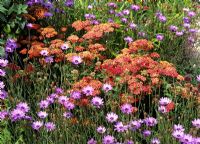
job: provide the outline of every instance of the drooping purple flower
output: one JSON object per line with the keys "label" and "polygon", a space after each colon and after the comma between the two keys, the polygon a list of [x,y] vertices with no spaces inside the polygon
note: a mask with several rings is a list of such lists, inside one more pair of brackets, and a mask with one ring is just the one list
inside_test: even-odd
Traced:
{"label": "drooping purple flower", "polygon": [[97,144],[97,141],[95,139],[91,138],[91,139],[87,141],[87,144]]}
{"label": "drooping purple flower", "polygon": [[86,96],[88,96],[92,95],[93,91],[94,91],[93,87],[89,86],[87,86],[83,88],[82,91]]}
{"label": "drooping purple flower", "polygon": [[8,115],[8,112],[4,110],[2,111],[0,111],[0,121],[4,120]]}
{"label": "drooping purple flower", "polygon": [[158,41],[162,41],[164,39],[164,35],[160,34],[158,34],[157,33],[156,38]]}
{"label": "drooping purple flower", "polygon": [[42,100],[39,104],[40,108],[43,109],[47,108],[49,106],[49,102],[46,100]]}
{"label": "drooping purple flower", "polygon": [[53,63],[54,59],[53,61],[53,56],[47,56],[49,57],[45,57],[45,62],[48,63]]}
{"label": "drooping purple flower", "polygon": [[102,134],[105,133],[106,129],[104,126],[100,126],[97,128],[97,132]]}
{"label": "drooping purple flower", "polygon": [[0,66],[2,67],[6,67],[8,63],[8,60],[4,59],[0,59]]}
{"label": "drooping purple flower", "polygon": [[140,10],[140,6],[136,5],[131,5],[130,8],[135,11],[139,11]]}
{"label": "drooping purple flower", "polygon": [[27,112],[31,109],[30,108],[27,103],[23,102],[21,102],[17,104],[16,107],[16,108],[21,110],[26,113]]}
{"label": "drooping purple flower", "polygon": [[110,135],[107,135],[103,137],[103,142],[102,140],[103,144],[114,144],[115,140],[115,138],[114,137]]}
{"label": "drooping purple flower", "polygon": [[172,102],[172,100],[167,97],[161,97],[159,101],[159,105],[164,106],[165,106]]}
{"label": "drooping purple flower", "polygon": [[40,53],[42,56],[46,56],[50,53],[46,50],[41,50]]}
{"label": "drooping purple flower", "polygon": [[144,121],[147,127],[148,126],[152,127],[155,126],[157,124],[157,120],[156,119],[152,117],[147,117],[149,118],[145,118]]}
{"label": "drooping purple flower", "polygon": [[111,123],[116,122],[118,118],[118,115],[112,112],[108,113],[107,112],[106,119],[107,121]]}
{"label": "drooping purple flower", "polygon": [[130,43],[134,40],[129,36],[125,37],[124,40],[128,43]]}
{"label": "drooping purple flower", "polygon": [[70,118],[74,115],[70,112],[64,112],[63,115],[64,117],[69,119]]}
{"label": "drooping purple flower", "polygon": [[74,99],[80,99],[81,97],[81,93],[78,91],[74,91],[70,93],[70,97]]}
{"label": "drooping purple flower", "polygon": [[185,130],[183,126],[179,124],[173,126],[173,131],[179,131],[184,132]]}
{"label": "drooping purple flower", "polygon": [[132,106],[131,104],[126,103],[124,104],[120,107],[121,111],[125,114],[131,114],[132,112],[133,107]]}
{"label": "drooping purple flower", "polygon": [[5,70],[1,69],[0,70],[0,76],[4,77],[6,74]]}
{"label": "drooping purple flower", "polygon": [[8,97],[8,93],[4,90],[0,90],[0,99],[4,100],[5,99]]}
{"label": "drooping purple flower", "polygon": [[112,85],[111,85],[107,83],[103,84],[103,88],[102,86],[103,91],[107,92],[112,90]]}
{"label": "drooping purple flower", "polygon": [[175,130],[174,132],[173,130],[172,136],[177,139],[181,139],[182,138],[184,134],[183,131]]}
{"label": "drooping purple flower", "polygon": [[194,11],[189,11],[188,14],[189,17],[193,17],[197,15],[196,14]]}
{"label": "drooping purple flower", "polygon": [[91,103],[94,107],[101,108],[99,107],[103,106],[104,102],[102,98],[96,96],[92,98]]}
{"label": "drooping purple flower", "polygon": [[48,113],[44,111],[41,111],[37,113],[38,117],[40,117],[42,119],[46,118],[48,115]]}
{"label": "drooping purple flower", "polygon": [[25,112],[20,109],[13,109],[15,110],[11,111],[10,116],[11,121],[15,121],[23,119],[25,116]]}
{"label": "drooping purple flower", "polygon": [[46,124],[45,122],[45,128],[48,130],[46,131],[51,131],[55,130],[56,126],[53,122],[47,122]]}
{"label": "drooping purple flower", "polygon": [[82,64],[82,58],[79,56],[73,56],[72,59],[72,63],[76,65],[80,64],[81,62]]}
{"label": "drooping purple flower", "polygon": [[32,127],[34,130],[38,130],[43,126],[43,122],[41,121],[36,121],[32,123]]}
{"label": "drooping purple flower", "polygon": [[68,7],[73,7],[74,5],[74,0],[66,0],[65,5]]}
{"label": "drooping purple flower", "polygon": [[113,126],[115,127],[114,130],[116,130],[118,132],[124,132],[128,130],[128,126],[124,125],[122,122],[118,122]]}
{"label": "drooping purple flower", "polygon": [[129,128],[134,131],[140,128],[141,126],[141,125],[140,121],[136,120],[132,120],[129,124]]}
{"label": "drooping purple flower", "polygon": [[195,119],[192,121],[192,125],[195,127],[200,129],[200,119]]}
{"label": "drooping purple flower", "polygon": [[144,130],[142,133],[144,137],[147,137],[151,135],[151,131],[149,130]]}
{"label": "drooping purple flower", "polygon": [[177,28],[179,27],[172,25],[169,27],[170,31],[175,32],[179,29]]}
{"label": "drooping purple flower", "polygon": [[151,144],[160,144],[160,140],[158,138],[154,138],[151,140]]}

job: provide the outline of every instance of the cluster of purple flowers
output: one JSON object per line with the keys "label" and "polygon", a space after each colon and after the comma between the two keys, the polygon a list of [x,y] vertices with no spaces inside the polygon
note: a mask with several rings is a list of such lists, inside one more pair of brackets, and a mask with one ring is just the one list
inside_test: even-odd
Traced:
{"label": "cluster of purple flowers", "polygon": [[15,51],[18,47],[17,41],[14,39],[8,38],[10,39],[7,39],[5,47],[5,51],[9,53],[11,53]]}

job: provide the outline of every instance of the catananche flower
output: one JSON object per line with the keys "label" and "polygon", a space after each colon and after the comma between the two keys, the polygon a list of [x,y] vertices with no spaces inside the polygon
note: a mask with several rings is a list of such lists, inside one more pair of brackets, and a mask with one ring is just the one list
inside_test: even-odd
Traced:
{"label": "catananche flower", "polygon": [[189,11],[188,14],[189,17],[193,17],[197,15],[196,14],[194,11]]}
{"label": "catananche flower", "polygon": [[106,129],[104,126],[100,126],[97,128],[97,132],[102,134],[105,133]]}
{"label": "catananche flower", "polygon": [[69,102],[64,103],[65,109],[66,107],[68,111],[69,109],[69,111],[74,109],[75,108],[75,104],[71,103],[73,102],[67,101]]}
{"label": "catananche flower", "polygon": [[174,132],[173,130],[172,136],[177,139],[181,139],[183,137],[184,133],[183,131],[175,130]]}
{"label": "catananche flower", "polygon": [[92,139],[88,140],[87,144],[97,144],[97,141],[95,139],[91,138]]}
{"label": "catananche flower", "polygon": [[199,31],[196,29],[192,28],[188,30],[190,31],[188,32],[193,33],[197,33]]}
{"label": "catananche flower", "polygon": [[147,137],[151,135],[151,131],[149,130],[144,130],[142,133],[144,137]]}
{"label": "catananche flower", "polygon": [[74,5],[74,0],[66,0],[65,5],[68,7],[73,7]]}
{"label": "catananche flower", "polygon": [[81,93],[78,91],[74,91],[70,93],[70,97],[74,99],[80,99],[81,97]]}
{"label": "catananche flower", "polygon": [[49,57],[45,57],[45,62],[48,63],[53,63],[54,59],[53,61],[53,56],[47,56]]}
{"label": "catananche flower", "polygon": [[131,114],[132,112],[133,107],[132,106],[131,104],[126,103],[122,105],[120,109],[121,109],[121,111],[125,114]]}
{"label": "catananche flower", "polygon": [[65,118],[70,118],[74,115],[70,112],[64,112],[63,115]]}
{"label": "catananche flower", "polygon": [[41,50],[40,53],[42,56],[47,56],[49,52],[46,50]]}
{"label": "catananche flower", "polygon": [[132,130],[136,130],[140,128],[141,126],[141,122],[138,120],[132,120],[129,124],[129,128]]}
{"label": "catananche flower", "polygon": [[32,123],[32,127],[33,129],[38,130],[43,126],[43,122],[41,121],[36,121]]}
{"label": "catananche flower", "polygon": [[117,17],[123,17],[125,15],[121,12],[119,12],[114,15]]}
{"label": "catananche flower", "polygon": [[160,144],[160,140],[158,138],[154,138],[151,140],[151,144]]}
{"label": "catananche flower", "polygon": [[115,138],[114,137],[110,135],[107,135],[103,137],[103,144],[114,144],[115,142]]}
{"label": "catananche flower", "polygon": [[113,126],[115,127],[114,130],[116,130],[118,132],[124,132],[128,130],[128,126],[124,125],[122,122],[118,122]]}
{"label": "catananche flower", "polygon": [[169,27],[170,31],[175,32],[179,29],[177,28],[179,27],[172,25]]}
{"label": "catananche flower", "polygon": [[179,131],[184,132],[185,130],[183,126],[179,124],[173,126],[173,131]]}
{"label": "catananche flower", "polygon": [[200,75],[197,76],[197,81],[200,82]]}
{"label": "catananche flower", "polygon": [[46,100],[42,100],[39,104],[40,108],[43,109],[47,108],[49,106],[49,102]]}
{"label": "catananche flower", "polygon": [[111,123],[116,122],[118,118],[118,115],[112,112],[108,113],[107,112],[106,119],[107,121]]}
{"label": "catananche flower", "polygon": [[60,96],[58,99],[58,103],[62,104],[63,105],[70,100],[69,99],[69,98],[65,96]]}
{"label": "catananche flower", "polygon": [[8,93],[4,90],[1,90],[0,88],[0,99],[4,100],[5,99],[8,97]]}
{"label": "catananche flower", "polygon": [[114,20],[112,18],[108,18],[108,22],[110,23],[114,23]]}
{"label": "catananche flower", "polygon": [[0,69],[0,76],[4,77],[6,74],[5,70]]}
{"label": "catananche flower", "polygon": [[61,45],[61,49],[64,50],[66,50],[70,48],[69,44],[67,43],[65,43]]}
{"label": "catananche flower", "polygon": [[27,113],[30,109],[27,103],[23,102],[21,102],[17,104],[16,107],[16,108],[21,110],[26,113],[26,111]]}
{"label": "catananche flower", "polygon": [[172,102],[172,100],[166,97],[161,97],[159,101],[159,105],[163,106],[167,106],[168,104]]}
{"label": "catananche flower", "polygon": [[164,39],[164,35],[160,34],[158,34],[157,33],[156,38],[158,41],[162,41]]}
{"label": "catananche flower", "polygon": [[56,94],[63,94],[64,92],[64,90],[62,88],[58,87],[55,89]]}
{"label": "catananche flower", "polygon": [[53,104],[55,102],[55,98],[49,96],[45,99],[50,103],[48,104]]}
{"label": "catananche flower", "polygon": [[45,124],[45,129],[46,127],[47,131],[51,131],[55,130],[56,127],[54,123],[52,122],[48,122]]}
{"label": "catananche flower", "polygon": [[163,23],[167,21],[167,18],[165,16],[161,15],[157,18],[162,22],[163,22]]}
{"label": "catananche flower", "polygon": [[131,12],[127,9],[126,9],[121,12],[125,15],[129,15],[130,13]]}
{"label": "catananche flower", "polygon": [[44,15],[46,17],[52,17],[54,15],[50,12],[45,12]]}
{"label": "catananche flower", "polygon": [[76,65],[80,64],[81,62],[82,64],[82,58],[79,56],[73,56],[72,59],[72,63]]}
{"label": "catananche flower", "polygon": [[115,14],[115,10],[111,9],[109,10],[109,14]]}
{"label": "catananche flower", "polygon": [[187,23],[184,23],[183,26],[187,29],[189,29],[191,25]]}
{"label": "catananche flower", "polygon": [[195,127],[200,129],[200,119],[195,119],[192,121],[192,125]]}
{"label": "catananche flower", "polygon": [[11,111],[10,116],[11,121],[15,121],[23,119],[25,116],[25,112],[20,109],[13,109],[15,110]]}
{"label": "catananche flower", "polygon": [[139,11],[140,10],[140,6],[136,5],[131,5],[130,8],[135,11]]}
{"label": "catananche flower", "polygon": [[131,22],[129,25],[129,28],[133,30],[134,30],[138,27],[137,26],[136,24]]}
{"label": "catananche flower", "polygon": [[3,81],[0,81],[0,89],[4,89],[5,85]]}
{"label": "catananche flower", "polygon": [[93,6],[92,5],[88,5],[87,9],[88,8],[89,9],[93,9]]}
{"label": "catananche flower", "polygon": [[104,102],[102,98],[96,96],[92,98],[91,103],[92,105],[98,108],[101,108],[99,107],[103,106]]}
{"label": "catananche flower", "polygon": [[0,59],[0,66],[2,67],[6,67],[8,63],[8,60],[4,59]]}
{"label": "catananche flower", "polygon": [[135,143],[131,140],[127,140],[124,144],[133,144]]}
{"label": "catananche flower", "polygon": [[157,124],[157,120],[156,119],[152,117],[147,117],[149,118],[145,118],[144,121],[146,125],[152,127],[156,125]]}
{"label": "catananche flower", "polygon": [[189,134],[184,134],[180,140],[182,142],[187,144],[191,144],[193,141],[193,137]]}
{"label": "catananche flower", "polygon": [[8,112],[4,110],[2,111],[0,111],[0,121],[5,119],[8,115]]}
{"label": "catananche flower", "polygon": [[10,53],[14,52],[15,49],[18,48],[18,44],[17,44],[16,40],[9,38],[11,39],[7,39],[5,49],[6,52],[12,52]]}
{"label": "catananche flower", "polygon": [[110,2],[109,4],[108,2],[108,7],[116,8],[117,6],[114,2]]}
{"label": "catananche flower", "polygon": [[82,91],[86,96],[88,96],[92,95],[93,91],[94,91],[93,87],[89,86],[87,86],[83,88]]}
{"label": "catananche flower", "polygon": [[112,85],[111,85],[107,83],[103,84],[103,88],[102,86],[103,91],[107,92],[112,90]]}
{"label": "catananche flower", "polygon": [[126,23],[127,23],[128,19],[123,17],[122,19],[121,17],[121,22]]}
{"label": "catananche flower", "polygon": [[183,17],[183,22],[186,23],[190,23],[190,19],[187,17]]}
{"label": "catananche flower", "polygon": [[128,43],[130,43],[134,40],[129,36],[125,37],[124,40]]}
{"label": "catananche flower", "polygon": [[48,115],[48,113],[44,111],[41,111],[37,113],[38,116],[43,119],[47,117]]}
{"label": "catananche flower", "polygon": [[176,36],[182,36],[184,34],[183,31],[177,31],[176,34]]}

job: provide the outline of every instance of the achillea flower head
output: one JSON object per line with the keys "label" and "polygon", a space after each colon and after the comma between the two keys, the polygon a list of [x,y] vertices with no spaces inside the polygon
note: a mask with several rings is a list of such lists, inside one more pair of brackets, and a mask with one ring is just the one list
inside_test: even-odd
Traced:
{"label": "achillea flower head", "polygon": [[0,66],[2,67],[6,67],[8,63],[8,60],[4,59],[0,59]]}
{"label": "achillea flower head", "polygon": [[110,135],[107,135],[103,137],[103,142],[102,140],[103,144],[114,144],[115,142],[115,138],[114,137]]}
{"label": "achillea flower head", "polygon": [[192,125],[197,128],[200,129],[200,119],[195,119],[192,121]]}
{"label": "achillea flower head", "polygon": [[42,119],[46,118],[48,115],[48,113],[44,111],[41,111],[37,113],[38,117],[40,117]]}
{"label": "achillea flower head", "polygon": [[183,137],[184,133],[183,131],[175,130],[174,132],[173,130],[172,136],[177,139],[181,139]]}
{"label": "achillea flower head", "polygon": [[104,126],[100,126],[97,128],[97,132],[102,134],[105,133],[106,129]]}
{"label": "achillea flower head", "polygon": [[165,106],[172,102],[172,100],[166,97],[161,97],[159,101],[159,105],[164,106]]}
{"label": "achillea flower head", "polygon": [[122,122],[118,122],[113,126],[115,127],[114,130],[116,130],[118,132],[124,132],[128,130],[128,126],[124,125]]}
{"label": "achillea flower head", "polygon": [[108,113],[107,112],[106,119],[107,121],[111,123],[116,122],[118,118],[118,115],[112,112]]}
{"label": "achillea flower head", "polygon": [[46,100],[42,100],[39,104],[40,108],[43,109],[47,108],[49,106],[49,102]]}
{"label": "achillea flower head", "polygon": [[45,128],[48,130],[46,131],[51,131],[55,130],[56,126],[53,122],[47,122],[46,124],[45,122]]}
{"label": "achillea flower head", "polygon": [[69,119],[70,118],[74,115],[70,112],[64,112],[63,115],[64,117]]}
{"label": "achillea flower head", "polygon": [[76,99],[76,100],[81,98],[81,93],[78,91],[74,91],[70,93],[70,97],[74,99]]}
{"label": "achillea flower head", "polygon": [[170,31],[175,32],[179,29],[177,28],[179,27],[172,25],[169,27]]}
{"label": "achillea flower head", "polygon": [[16,108],[21,110],[26,113],[30,110],[30,108],[27,103],[23,102],[21,102],[17,104],[16,107]]}
{"label": "achillea flower head", "polygon": [[5,70],[1,69],[0,70],[0,76],[4,77],[5,75],[6,77],[6,73]]}
{"label": "achillea flower head", "polygon": [[102,106],[103,106],[104,102],[102,98],[96,96],[92,98],[91,103],[94,107],[99,108]]}
{"label": "achillea flower head", "polygon": [[149,130],[144,130],[142,133],[144,137],[147,137],[151,135],[151,131]]}
{"label": "achillea flower head", "polygon": [[152,117],[147,117],[149,118],[145,118],[144,121],[147,127],[148,126],[152,127],[155,126],[157,124],[157,120],[156,119]]}
{"label": "achillea flower head", "polygon": [[173,126],[173,131],[179,131],[184,132],[185,130],[183,126],[179,124]]}
{"label": "achillea flower head", "polygon": [[120,109],[121,109],[121,111],[125,114],[131,114],[132,112],[132,108],[133,108],[131,104],[126,103],[122,105]]}
{"label": "achillea flower head", "polygon": [[158,34],[157,33],[156,38],[158,41],[162,41],[164,39],[164,35],[160,34]]}
{"label": "achillea flower head", "polygon": [[72,59],[72,63],[76,65],[80,64],[81,62],[82,64],[82,58],[79,56],[73,56]]}
{"label": "achillea flower head", "polygon": [[43,126],[43,122],[41,121],[36,121],[32,123],[32,127],[34,130],[38,130]]}
{"label": "achillea flower head", "polygon": [[25,116],[25,112],[20,109],[13,109],[15,110],[11,111],[10,116],[11,121],[17,121],[23,119]]}
{"label": "achillea flower head", "polygon": [[125,37],[124,40],[128,43],[130,43],[134,40],[129,36]]}
{"label": "achillea flower head", "polygon": [[48,56],[49,52],[46,50],[41,50],[40,53],[42,56]]}
{"label": "achillea flower head", "polygon": [[131,5],[130,8],[135,11],[139,11],[140,10],[140,6],[136,5]]}
{"label": "achillea flower head", "polygon": [[151,144],[160,144],[160,140],[158,138],[154,138],[151,140]]}
{"label": "achillea flower head", "polygon": [[103,88],[102,86],[103,91],[107,92],[112,90],[112,86],[110,84],[107,83],[103,84]]}
{"label": "achillea flower head", "polygon": [[91,138],[92,139],[88,140],[87,144],[97,144],[97,141],[95,139]]}
{"label": "achillea flower head", "polygon": [[2,111],[0,111],[0,121],[4,120],[8,115],[8,112],[4,110]]}
{"label": "achillea flower head", "polygon": [[86,96],[88,96],[92,95],[93,91],[94,91],[93,87],[89,86],[87,86],[83,88],[82,91]]}

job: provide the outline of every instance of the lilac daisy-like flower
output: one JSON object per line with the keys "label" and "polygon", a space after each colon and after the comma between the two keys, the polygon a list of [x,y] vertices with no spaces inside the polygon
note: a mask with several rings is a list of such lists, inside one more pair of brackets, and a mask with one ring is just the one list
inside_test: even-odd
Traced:
{"label": "lilac daisy-like flower", "polygon": [[103,137],[103,144],[114,144],[115,140],[115,138],[114,137],[110,135],[107,135]]}
{"label": "lilac daisy-like flower", "polygon": [[193,33],[197,33],[199,31],[196,29],[192,28],[188,30],[190,31],[188,32]]}
{"label": "lilac daisy-like flower", "polygon": [[47,108],[49,106],[49,102],[46,100],[42,100],[39,104],[40,108],[43,109]]}
{"label": "lilac daisy-like flower", "polygon": [[15,121],[23,119],[25,116],[25,112],[20,109],[13,109],[15,110],[11,111],[10,116],[11,121]]}
{"label": "lilac daisy-like flower", "polygon": [[46,127],[47,131],[51,131],[55,130],[56,127],[54,123],[52,122],[48,122],[45,124],[45,129]]}
{"label": "lilac daisy-like flower", "polygon": [[115,3],[111,2],[109,4],[108,2],[108,7],[116,8],[117,6]]}
{"label": "lilac daisy-like flower", "polygon": [[45,57],[45,62],[48,63],[53,63],[54,62],[53,57],[54,56],[47,56],[49,57]]}
{"label": "lilac daisy-like flower", "polygon": [[131,104],[126,103],[122,105],[120,109],[121,109],[121,111],[125,114],[131,114],[132,112],[133,107],[132,106]]}
{"label": "lilac daisy-like flower", "polygon": [[130,8],[135,11],[139,11],[140,10],[140,6],[136,5],[131,5]]}
{"label": "lilac daisy-like flower", "polygon": [[175,130],[174,132],[173,130],[172,136],[177,139],[181,139],[183,137],[184,133],[183,131]]}
{"label": "lilac daisy-like flower", "polygon": [[106,129],[104,126],[100,126],[97,128],[97,132],[102,134],[105,133]]}
{"label": "lilac daisy-like flower", "polygon": [[200,82],[200,75],[199,75],[196,77],[198,82]]}
{"label": "lilac daisy-like flower", "polygon": [[96,107],[99,108],[102,106],[103,106],[104,102],[102,98],[95,96],[97,97],[93,97],[91,101],[91,104]]}
{"label": "lilac daisy-like flower", "polygon": [[93,87],[89,86],[87,86],[83,88],[82,91],[86,96],[88,96],[92,95],[94,90]]}
{"label": "lilac daisy-like flower", "polygon": [[123,23],[127,23],[128,19],[123,17],[122,19],[121,17],[121,22]]}
{"label": "lilac daisy-like flower", "polygon": [[0,66],[2,67],[6,67],[8,63],[8,60],[4,59],[0,59]]}
{"label": "lilac daisy-like flower", "polygon": [[102,86],[103,91],[107,92],[112,90],[112,86],[110,84],[107,83],[103,84],[103,88]]}
{"label": "lilac daisy-like flower", "polygon": [[66,0],[65,5],[68,7],[73,7],[74,5],[74,0]]}
{"label": "lilac daisy-like flower", "polygon": [[179,131],[184,132],[185,130],[183,126],[179,124],[173,126],[173,131]]}
{"label": "lilac daisy-like flower", "polygon": [[176,36],[182,36],[184,34],[183,31],[177,31],[176,34]]}
{"label": "lilac daisy-like flower", "polygon": [[0,69],[0,76],[4,77],[6,74],[6,72],[4,70]]}
{"label": "lilac daisy-like flower", "polygon": [[159,106],[158,109],[158,111],[164,114],[165,113],[167,113],[167,110],[165,106]]}
{"label": "lilac daisy-like flower", "polygon": [[137,27],[138,26],[134,23],[130,23],[129,26],[130,29],[135,30]]}
{"label": "lilac daisy-like flower", "polygon": [[157,124],[157,120],[156,119],[152,117],[147,117],[149,118],[144,119],[144,121],[147,127],[148,126],[152,127],[155,126]]}
{"label": "lilac daisy-like flower", "polygon": [[5,119],[8,115],[8,112],[4,110],[5,111],[0,111],[0,121]]}
{"label": "lilac daisy-like flower", "polygon": [[158,138],[154,138],[151,140],[151,144],[160,144],[160,140]]}
{"label": "lilac daisy-like flower", "polygon": [[128,43],[130,43],[134,40],[129,36],[125,37],[124,40]]}
{"label": "lilac daisy-like flower", "polygon": [[27,112],[31,109],[30,108],[27,103],[23,102],[20,102],[20,103],[16,105],[16,108],[21,110],[26,113]]}
{"label": "lilac daisy-like flower", "polygon": [[97,144],[97,141],[93,138],[92,138],[86,142],[88,143],[86,144]]}
{"label": "lilac daisy-like flower", "polygon": [[93,9],[93,6],[92,5],[88,5],[87,9],[88,8],[89,9]]}
{"label": "lilac daisy-like flower", "polygon": [[151,135],[151,131],[149,130],[144,130],[142,133],[144,137],[147,137]]}
{"label": "lilac daisy-like flower", "polygon": [[74,91],[70,93],[70,97],[74,99],[80,99],[81,97],[81,93],[78,91]]}
{"label": "lilac daisy-like flower", "polygon": [[129,15],[130,13],[131,12],[127,9],[126,9],[121,12],[125,15]]}
{"label": "lilac daisy-like flower", "polygon": [[116,130],[118,132],[125,132],[128,128],[129,127],[125,125],[121,122],[117,122],[114,126],[115,127],[114,130]]}
{"label": "lilac daisy-like flower", "polygon": [[50,103],[48,104],[53,104],[55,102],[55,98],[49,96],[45,99]]}
{"label": "lilac daisy-like flower", "polygon": [[82,59],[80,56],[73,56],[72,59],[72,63],[76,65],[80,64],[80,62],[81,64],[83,60]]}
{"label": "lilac daisy-like flower", "polygon": [[188,14],[189,17],[193,17],[197,15],[196,14],[194,11],[189,11]]}
{"label": "lilac daisy-like flower", "polygon": [[65,43],[61,45],[61,49],[64,50],[66,50],[70,48],[69,44],[67,43]]}
{"label": "lilac daisy-like flower", "polygon": [[114,20],[112,18],[108,18],[108,22],[110,23],[114,23]]}
{"label": "lilac daisy-like flower", "polygon": [[43,119],[47,117],[48,115],[48,113],[44,111],[41,111],[37,113],[38,116]]}
{"label": "lilac daisy-like flower", "polygon": [[5,99],[8,97],[8,93],[4,90],[0,90],[0,99],[4,100]]}
{"label": "lilac daisy-like flower", "polygon": [[44,15],[46,17],[52,17],[53,15],[53,14],[49,12],[45,12]]}
{"label": "lilac daisy-like flower", "polygon": [[62,104],[63,105],[69,101],[69,98],[65,96],[60,96],[58,99],[58,103]]}
{"label": "lilac daisy-like flower", "polygon": [[190,19],[187,17],[183,17],[183,22],[186,23],[190,23]]}
{"label": "lilac daisy-like flower", "polygon": [[42,56],[47,56],[49,52],[46,50],[41,50],[40,53]]}
{"label": "lilac daisy-like flower", "polygon": [[3,81],[0,81],[0,89],[4,89],[5,85]]}
{"label": "lilac daisy-like flower", "polygon": [[62,88],[58,87],[55,89],[56,94],[63,94],[64,92],[64,90]]}
{"label": "lilac daisy-like flower", "polygon": [[170,31],[175,32],[179,29],[177,28],[179,27],[172,25],[169,27]]}
{"label": "lilac daisy-like flower", "polygon": [[112,112],[108,113],[107,112],[106,119],[107,121],[111,123],[116,122],[118,118],[118,115]]}
{"label": "lilac daisy-like flower", "polygon": [[187,29],[189,29],[191,25],[188,23],[184,23],[183,26]]}
{"label": "lilac daisy-like flower", "polygon": [[121,12],[119,12],[114,15],[117,17],[123,17],[125,15]]}
{"label": "lilac daisy-like flower", "polygon": [[144,32],[140,32],[142,31],[138,32],[138,35],[142,37],[145,37],[146,35],[146,33]]}
{"label": "lilac daisy-like flower", "polygon": [[195,127],[200,129],[200,119],[195,119],[192,121],[192,125]]}
{"label": "lilac daisy-like flower", "polygon": [[163,23],[167,21],[167,18],[165,16],[161,15],[158,17],[159,21],[163,22]]}
{"label": "lilac daisy-like flower", "polygon": [[193,138],[194,144],[200,144],[200,137],[196,137],[198,138]]}
{"label": "lilac daisy-like flower", "polygon": [[109,14],[115,14],[115,10],[111,9],[109,10]]}
{"label": "lilac daisy-like flower", "polygon": [[18,49],[18,45],[16,41],[17,40],[12,39],[8,39],[6,43],[5,51],[8,52],[13,52],[17,47]]}
{"label": "lilac daisy-like flower", "polygon": [[159,101],[159,105],[164,106],[165,106],[172,102],[172,100],[167,97],[161,97]]}
{"label": "lilac daisy-like flower", "polygon": [[133,144],[135,143],[131,140],[127,140],[124,144]]}
{"label": "lilac daisy-like flower", "polygon": [[74,103],[67,101],[69,102],[64,103],[65,108],[67,108],[67,110],[73,110],[75,108],[75,104],[72,104]]}
{"label": "lilac daisy-like flower", "polygon": [[184,134],[180,140],[182,142],[187,144],[191,144],[193,141],[193,137],[189,134]]}
{"label": "lilac daisy-like flower", "polygon": [[69,119],[70,118],[74,115],[70,112],[64,112],[63,115],[64,117]]}
{"label": "lilac daisy-like flower", "polygon": [[158,41],[162,41],[164,39],[164,35],[160,34],[158,34],[157,33],[156,38]]}
{"label": "lilac daisy-like flower", "polygon": [[129,123],[129,128],[132,130],[136,130],[140,128],[141,126],[141,125],[140,121],[136,120],[134,120]]}
{"label": "lilac daisy-like flower", "polygon": [[43,126],[43,122],[41,121],[36,121],[32,123],[32,127],[34,130],[38,130]]}

